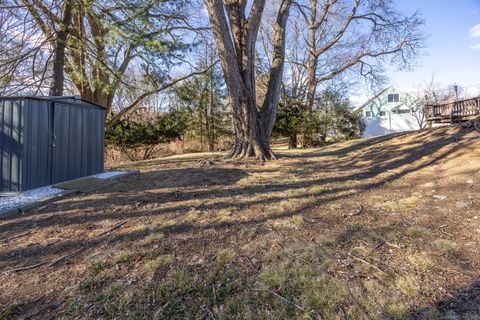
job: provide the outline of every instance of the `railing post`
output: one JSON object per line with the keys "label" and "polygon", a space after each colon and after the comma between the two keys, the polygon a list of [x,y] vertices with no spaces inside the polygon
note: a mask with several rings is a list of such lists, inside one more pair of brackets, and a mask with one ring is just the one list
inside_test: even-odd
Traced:
{"label": "railing post", "polygon": [[453,117],[454,103],[451,105],[450,106],[450,122],[452,125],[453,121]]}

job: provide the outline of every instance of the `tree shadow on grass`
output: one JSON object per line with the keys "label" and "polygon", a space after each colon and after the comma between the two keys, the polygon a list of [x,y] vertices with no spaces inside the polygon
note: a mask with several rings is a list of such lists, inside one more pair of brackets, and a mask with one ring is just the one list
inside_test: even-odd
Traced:
{"label": "tree shadow on grass", "polygon": [[[132,185],[128,189],[128,191],[136,191],[154,189],[169,189],[174,188],[178,189],[183,188],[195,188],[204,187],[227,186],[232,185],[249,175],[246,172],[242,170],[234,168],[222,168],[208,167],[206,168],[191,168],[169,169],[146,173],[141,173],[135,178],[139,183]],[[145,181],[146,183],[142,185],[141,181]]]}
{"label": "tree shadow on grass", "polygon": [[468,288],[459,289],[451,298],[440,301],[434,305],[420,308],[411,312],[411,317],[415,319],[460,319],[471,320],[480,319],[480,279],[471,284]]}
{"label": "tree shadow on grass", "polygon": [[[309,211],[322,204],[347,198],[351,196],[383,185],[388,182],[399,179],[408,174],[438,163],[446,157],[469,147],[472,138],[464,138],[460,143],[463,133],[456,135],[436,135],[434,140],[420,144],[414,142],[399,151],[384,145],[378,150],[368,144],[362,148],[376,153],[375,160],[371,164],[356,172],[348,172],[347,168],[342,168],[347,174],[343,173],[317,179],[285,182],[236,186],[236,182],[248,176],[244,170],[233,168],[188,168],[159,170],[124,179],[119,183],[97,194],[108,200],[71,198],[44,211],[50,213],[56,210],[80,209],[77,214],[37,215],[33,212],[29,215],[35,218],[33,223],[27,219],[13,220],[0,225],[0,234],[25,232],[34,226],[43,229],[52,226],[78,225],[108,220],[121,221],[131,218],[158,217],[167,214],[187,214],[191,209],[206,211],[235,207],[238,212],[253,206],[273,205],[285,199],[285,195],[273,194],[268,197],[253,197],[259,194],[267,195],[271,192],[297,191],[309,187],[321,187],[319,191],[307,193],[298,192],[288,199],[293,200],[301,200],[314,197],[316,201],[311,201],[292,211],[258,217],[235,223],[237,227],[249,226],[264,223],[268,220],[279,219]],[[3,250],[0,254],[0,259],[12,259],[20,256],[25,262],[29,257],[35,259],[43,254],[57,252],[69,247],[77,247],[82,244],[75,241],[65,241],[61,245],[41,246],[9,250]],[[198,228],[194,223],[180,223],[174,228],[160,229],[156,231],[171,233],[185,233]],[[114,207],[118,205],[130,205],[138,202],[139,209],[126,212],[117,212]],[[200,228],[219,230],[232,227],[232,224],[214,223]],[[334,167],[334,163],[323,163],[321,156],[317,156],[318,170],[327,170]],[[370,159],[368,151],[354,157],[353,163],[365,161]],[[140,208],[154,203],[170,203],[168,208]],[[132,241],[139,238],[143,235],[135,232],[130,235]],[[88,215],[84,212],[99,207],[103,209]],[[236,196],[246,196],[241,202],[231,201]],[[187,203],[191,200],[211,201],[209,203]],[[343,184],[353,180],[356,184],[351,186]],[[103,241],[96,241],[94,245],[99,245]]]}
{"label": "tree shadow on grass", "polygon": [[[214,199],[214,203],[204,205],[203,209],[221,209],[233,205],[241,209],[254,205],[273,203],[284,198],[276,196],[260,200],[250,197],[239,203],[232,203],[231,197],[301,189],[314,186],[319,187],[326,186],[325,190],[315,195],[320,196],[327,194],[338,194],[351,188],[339,185],[352,180],[358,184],[354,187],[363,191],[380,186],[387,182],[401,178],[407,174],[437,163],[450,154],[468,147],[471,138],[459,143],[460,135],[453,136],[440,136],[435,140],[421,144],[413,143],[402,150],[383,145],[378,151],[372,145],[365,145],[368,151],[351,158],[346,166],[342,163],[347,160],[340,158],[331,162],[322,162],[322,156],[317,156],[319,161],[305,166],[287,165],[296,167],[298,176],[306,178],[300,181],[244,185],[240,186],[234,185],[240,180],[248,176],[244,170],[233,168],[188,168],[157,170],[126,178],[114,185],[96,193],[100,197],[104,196],[105,201],[95,199],[69,198],[59,205],[63,210],[74,209],[93,209],[97,207],[110,207],[118,205],[127,205],[135,202],[144,205],[154,203],[173,203],[178,205],[160,211],[150,210],[149,215],[182,212],[186,212],[193,207],[183,202],[191,200],[210,200]],[[35,217],[35,226],[44,228],[57,223],[64,225],[98,221],[111,218],[116,219],[141,216],[147,213],[138,210],[122,215],[112,213],[109,209],[105,208],[101,213],[94,215],[81,214],[76,216],[48,217],[43,218],[33,210],[26,215]],[[15,215],[0,221],[14,220],[0,225],[0,234],[13,231],[21,232],[32,227],[32,223],[23,219],[17,221]],[[313,179],[308,179],[309,168],[320,171],[328,171],[334,169],[339,174]],[[51,209],[42,211],[47,214],[56,208],[54,204]],[[447,147],[446,151],[436,154],[439,149]],[[365,161],[370,161],[370,165],[364,165]],[[420,160],[426,160],[422,163],[416,164]],[[295,198],[302,198],[301,194]]]}
{"label": "tree shadow on grass", "polygon": [[[411,132],[403,132],[399,133],[396,133],[380,136],[373,137],[364,139],[351,141],[350,145],[330,151],[324,151],[323,148],[315,149],[311,151],[300,154],[287,154],[280,152],[278,152],[280,155],[293,158],[307,158],[319,156],[344,156],[353,153],[362,149],[366,147],[373,147],[377,145],[395,138],[397,138],[411,134]],[[335,147],[335,144],[327,146],[330,147]]]}

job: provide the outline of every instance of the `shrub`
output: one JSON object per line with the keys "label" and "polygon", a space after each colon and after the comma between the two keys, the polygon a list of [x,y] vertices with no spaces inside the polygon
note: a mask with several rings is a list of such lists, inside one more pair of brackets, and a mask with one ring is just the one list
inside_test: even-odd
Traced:
{"label": "shrub", "polygon": [[161,143],[166,143],[174,141],[182,136],[186,128],[186,117],[185,113],[179,112],[170,112],[159,115],[156,119],[148,121],[135,121],[128,119],[124,119],[107,128],[105,135],[107,146],[112,146],[117,147],[132,160],[144,159],[148,159],[152,156],[156,146]]}

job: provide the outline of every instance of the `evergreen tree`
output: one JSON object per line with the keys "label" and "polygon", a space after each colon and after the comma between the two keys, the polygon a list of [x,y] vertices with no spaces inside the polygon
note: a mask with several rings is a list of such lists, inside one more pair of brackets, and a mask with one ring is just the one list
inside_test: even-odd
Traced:
{"label": "evergreen tree", "polygon": [[132,160],[143,159],[147,159],[152,156],[156,146],[161,143],[166,143],[171,142],[179,138],[185,133],[186,127],[186,114],[179,111],[173,111],[156,116],[153,120],[145,121],[136,121],[127,119],[118,121],[112,126],[106,129],[105,138],[107,145],[117,147]]}
{"label": "evergreen tree", "polygon": [[181,108],[189,112],[187,135],[199,142],[202,150],[213,151],[221,138],[231,135],[231,124],[226,104],[226,91],[222,75],[218,68],[212,68],[211,71],[198,76],[184,82],[175,89],[175,93]]}
{"label": "evergreen tree", "polygon": [[277,122],[274,131],[276,135],[284,136],[289,138],[289,148],[297,148],[297,136],[303,133],[309,122],[312,126],[311,133],[315,137],[314,144],[322,144],[327,142],[327,136],[336,141],[341,141],[360,137],[365,127],[362,121],[361,114],[355,113],[349,101],[339,93],[328,89],[317,96],[312,112],[306,112],[302,100],[295,98],[290,91],[285,90],[281,97]]}

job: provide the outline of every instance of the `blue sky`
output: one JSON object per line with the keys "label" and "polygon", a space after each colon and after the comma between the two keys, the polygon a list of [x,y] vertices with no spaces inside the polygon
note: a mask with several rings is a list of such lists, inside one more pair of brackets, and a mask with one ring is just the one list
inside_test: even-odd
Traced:
{"label": "blue sky", "polygon": [[480,0],[397,0],[397,7],[405,13],[413,13],[416,9],[420,10],[425,20],[424,31],[428,36],[424,55],[418,57],[415,69],[410,72],[399,72],[393,69],[389,70],[388,75],[393,85],[405,90],[414,90],[419,84],[429,82],[433,74],[435,82],[441,85],[446,86],[457,83],[461,86],[473,88],[480,93]]}

